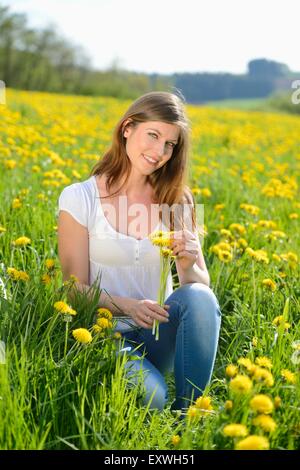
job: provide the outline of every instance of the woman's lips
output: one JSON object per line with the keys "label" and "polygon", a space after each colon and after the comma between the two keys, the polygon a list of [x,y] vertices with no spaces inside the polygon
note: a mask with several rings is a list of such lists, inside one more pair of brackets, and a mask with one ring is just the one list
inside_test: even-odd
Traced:
{"label": "woman's lips", "polygon": [[156,166],[158,162],[156,160],[152,159],[149,159],[151,158],[143,154],[144,160],[146,160],[150,165],[155,166]]}

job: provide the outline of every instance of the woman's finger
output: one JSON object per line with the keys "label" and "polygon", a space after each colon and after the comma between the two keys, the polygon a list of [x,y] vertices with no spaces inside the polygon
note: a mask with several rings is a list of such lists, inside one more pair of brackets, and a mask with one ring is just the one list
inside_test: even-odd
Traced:
{"label": "woman's finger", "polygon": [[184,251],[182,251],[178,253],[178,257],[185,257],[189,259],[194,260],[196,261],[198,257],[197,254],[193,253],[183,250]]}
{"label": "woman's finger", "polygon": [[152,318],[160,321],[161,322],[167,322],[169,321],[167,317],[169,316],[168,312],[167,312],[163,309],[160,306],[160,309],[158,310],[154,308],[150,308],[149,316],[151,315]]}
{"label": "woman's finger", "polygon": [[140,326],[146,329],[150,329],[152,328],[152,324],[149,324],[141,320],[139,322],[139,326]]}

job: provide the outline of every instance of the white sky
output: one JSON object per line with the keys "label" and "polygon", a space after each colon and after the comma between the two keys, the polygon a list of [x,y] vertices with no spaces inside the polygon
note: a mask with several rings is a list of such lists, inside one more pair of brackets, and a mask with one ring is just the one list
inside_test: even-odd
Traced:
{"label": "white sky", "polygon": [[2,4],[10,5],[12,11],[27,13],[30,26],[45,26],[52,22],[58,26],[57,31],[76,45],[82,45],[96,68],[102,69],[110,66],[116,58],[122,67],[129,70],[164,73],[185,72],[222,71],[236,73],[245,73],[248,61],[255,58],[265,58],[285,63],[294,71],[300,71],[300,53],[299,32],[300,4],[299,0],[5,0],[1,0]]}

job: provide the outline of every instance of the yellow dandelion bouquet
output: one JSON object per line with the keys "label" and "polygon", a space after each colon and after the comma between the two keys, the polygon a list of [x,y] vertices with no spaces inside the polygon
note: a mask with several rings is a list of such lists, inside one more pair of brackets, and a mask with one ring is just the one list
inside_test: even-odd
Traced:
{"label": "yellow dandelion bouquet", "polygon": [[[175,260],[176,256],[172,255],[172,250],[169,248],[171,244],[172,240],[172,236],[175,232],[157,231],[148,236],[153,245],[158,247],[160,251],[160,278],[158,294],[158,302],[160,306],[164,306],[166,287],[167,281],[169,273],[171,270]],[[154,336],[157,341],[159,338],[159,321],[154,319],[152,333]]]}

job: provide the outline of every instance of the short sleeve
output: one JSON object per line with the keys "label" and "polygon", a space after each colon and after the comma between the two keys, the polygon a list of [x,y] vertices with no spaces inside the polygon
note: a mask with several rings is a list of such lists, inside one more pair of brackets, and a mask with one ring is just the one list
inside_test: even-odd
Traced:
{"label": "short sleeve", "polygon": [[71,214],[74,219],[83,226],[88,227],[89,207],[88,202],[85,196],[84,192],[79,183],[76,183],[71,185],[64,188],[59,197],[58,202],[58,211],[64,210]]}

